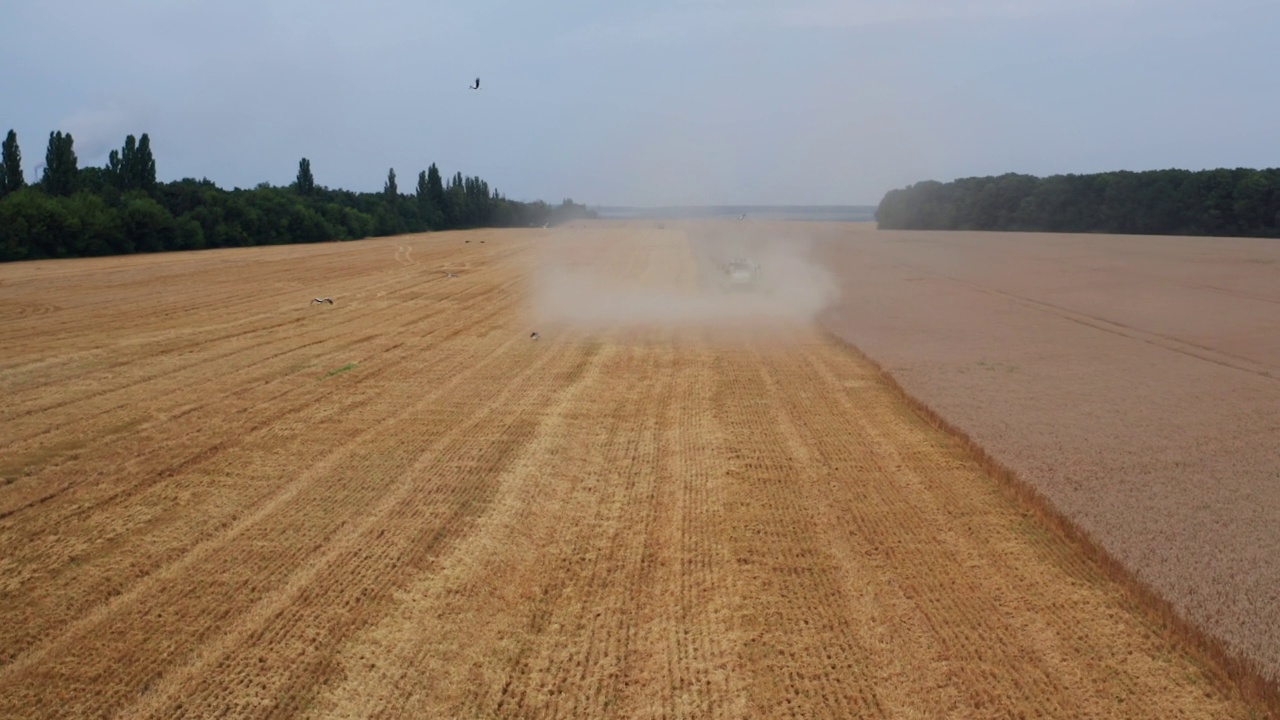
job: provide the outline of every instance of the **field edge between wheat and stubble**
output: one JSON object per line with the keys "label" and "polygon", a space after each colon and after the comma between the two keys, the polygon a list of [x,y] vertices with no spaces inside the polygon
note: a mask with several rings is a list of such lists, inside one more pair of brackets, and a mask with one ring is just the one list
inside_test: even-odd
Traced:
{"label": "field edge between wheat and stubble", "polygon": [[1149,597],[1160,615],[1211,645],[1240,681],[1271,697],[1280,675],[1280,539],[1273,530],[1280,521],[1280,415],[1280,263],[1280,244],[1261,239],[1031,233],[878,231],[873,224],[812,227],[824,262],[841,281],[842,299],[823,315],[823,326],[880,364],[907,395],[956,429],[1043,507],[1123,569],[1128,584]]}
{"label": "field edge between wheat and stubble", "polygon": [[1238,694],[1248,702],[1265,709],[1268,718],[1280,718],[1280,682],[1270,676],[1261,664],[1229,646],[1181,614],[1166,597],[1136,576],[1133,570],[1117,559],[1067,515],[1054,506],[1044,495],[975,441],[965,432],[905,388],[882,364],[853,344],[828,330],[826,334],[856,356],[874,367],[882,379],[897,397],[926,422],[960,442],[976,463],[1007,493],[1018,501],[1061,541],[1097,565],[1107,577],[1133,595],[1152,623],[1177,638],[1220,690]]}

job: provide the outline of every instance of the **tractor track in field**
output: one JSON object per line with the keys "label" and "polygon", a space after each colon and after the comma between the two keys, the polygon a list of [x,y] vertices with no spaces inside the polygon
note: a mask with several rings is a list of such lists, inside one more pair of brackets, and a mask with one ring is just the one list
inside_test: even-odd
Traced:
{"label": "tractor track in field", "polygon": [[[257,375],[239,389],[226,394],[208,393],[218,399],[202,404],[186,406],[169,418],[155,417],[150,424],[162,425],[180,417],[196,414],[191,420],[200,420],[199,412],[217,406],[225,406],[227,402],[243,394],[260,392],[263,385],[256,380],[261,377],[268,386],[280,377],[270,370],[265,376]],[[24,500],[16,499],[16,488],[12,488],[0,498],[0,520],[24,509],[40,505],[76,484],[73,478],[52,488],[42,487],[37,497]],[[466,329],[466,324],[452,326],[436,327],[434,318],[425,319],[411,315],[409,320],[392,330],[391,336],[395,337],[417,326],[427,324],[433,325],[429,331],[417,336],[422,339],[433,339],[438,332],[442,341]],[[274,424],[304,408],[315,400],[306,399],[296,407],[283,409],[239,436],[238,442]],[[231,409],[230,414],[244,413],[250,408],[263,403],[279,403],[283,397],[297,390],[297,386],[286,388],[274,397],[254,398]],[[362,380],[375,378],[381,375],[387,367],[392,367],[399,358],[395,353],[385,357],[369,371],[361,375]],[[141,450],[135,458],[141,459],[152,453],[161,452],[171,456],[176,449],[171,444]],[[277,352],[260,362],[265,362],[315,344],[332,340],[334,336]],[[209,457],[209,446],[195,451],[194,456],[178,463],[179,468]],[[119,406],[112,406],[86,418],[91,421],[100,416],[121,412]],[[49,426],[35,438],[66,430],[58,426]],[[483,319],[505,310],[500,303],[495,309],[479,316]],[[157,471],[160,477],[172,476],[173,468]],[[476,301],[477,297],[459,310],[466,313]],[[226,377],[210,380],[207,384],[226,382]],[[404,347],[400,345],[382,350],[382,354]],[[366,336],[365,341],[379,338],[379,334]],[[112,440],[111,436],[97,438],[99,442]],[[514,282],[499,290],[506,293]],[[362,341],[356,340],[346,345],[361,345]],[[228,409],[220,408],[219,413],[225,416]],[[189,388],[185,388],[187,395],[194,395]],[[139,428],[133,427],[129,430],[136,433]],[[28,442],[34,438],[23,438]],[[225,447],[226,443],[218,444]]]}
{"label": "tractor track in field", "polygon": [[[294,337],[279,338],[262,342],[221,355],[200,358],[186,366],[166,371],[160,378],[172,377],[180,379],[188,376],[193,368],[227,361],[269,346],[285,346],[265,356],[253,358],[253,365],[261,366],[274,360],[295,354],[304,349],[319,346],[328,349],[358,347],[364,342],[381,337],[382,333],[351,339],[335,346],[334,341],[342,338],[365,321],[360,315],[349,318],[339,326],[326,328],[328,332],[326,336],[299,344]],[[30,415],[43,414],[80,403],[135,389],[147,383],[155,382],[158,377],[142,372],[143,378],[123,386],[108,389],[9,416],[7,420],[16,421]],[[434,316],[411,315],[396,332],[405,332],[417,326],[425,326],[429,328],[424,336],[428,338],[438,331],[444,340],[466,326],[437,327],[438,319]],[[49,425],[39,432],[26,436],[12,436],[5,448],[35,439],[58,429],[57,425]],[[204,379],[203,384],[182,383],[181,387],[188,394],[226,380],[217,377]],[[239,336],[218,337],[189,347],[198,347],[225,341]],[[471,297],[458,311],[465,313],[482,297]],[[97,415],[119,412],[120,405],[112,405],[98,411]],[[519,282],[519,278],[497,288],[497,292],[504,293]],[[271,369],[257,377],[276,379],[279,371]],[[499,305],[492,312],[499,313],[505,310]],[[160,351],[159,356],[175,353]],[[79,415],[84,420],[87,415],[82,411]],[[244,388],[234,392],[246,392]],[[96,415],[88,415],[89,420]]]}
{"label": "tractor track in field", "polygon": [[[206,364],[221,363],[270,345],[288,343],[292,338],[270,337],[282,328],[295,327],[306,329],[304,324],[311,321],[311,317],[293,317],[265,326],[252,327],[244,331],[199,338],[171,348],[148,349],[147,356],[149,360],[170,356],[190,354],[194,349],[243,338],[248,335],[264,335],[270,338],[253,343],[246,347],[239,347],[220,355],[193,358],[192,362],[175,368],[170,372],[187,374],[192,370]],[[128,390],[150,380],[144,378],[128,384],[95,392],[86,396],[69,398],[54,404],[36,407],[8,417],[11,421],[29,414],[42,413],[109,393]],[[350,327],[358,325],[364,320],[360,315],[347,315],[337,327],[330,326],[331,335],[315,342],[325,342],[350,332]],[[132,358],[94,369],[99,373],[107,373],[118,368],[133,365],[137,361]],[[396,292],[428,282],[420,278],[409,278],[404,285],[391,292]],[[37,395],[56,382],[52,380],[42,384],[31,384],[30,392]],[[279,354],[293,352],[296,348],[288,348]]]}
{"label": "tractor track in field", "polygon": [[[164,481],[165,477],[154,477],[151,482],[131,485],[100,500],[90,507],[75,507],[71,509],[76,515],[64,516],[64,521],[71,522],[79,515],[92,511],[94,507],[110,504],[117,504],[130,497],[145,491],[150,485]],[[456,373],[445,385],[442,390],[428,394],[421,404],[428,403],[441,392],[462,382],[471,374],[480,370],[492,360],[494,356],[490,356],[469,367],[465,359],[460,359],[451,372]],[[290,498],[299,486],[295,483],[278,490],[274,496],[267,499],[264,508],[271,509]],[[281,418],[289,413],[283,413],[265,420],[258,429],[241,436],[240,442],[250,442],[255,434],[274,428]],[[358,446],[357,440],[343,444],[334,454],[326,456],[326,461],[331,461],[335,454],[340,457],[342,452],[349,452]],[[371,437],[386,425],[385,424],[364,431],[357,439]],[[418,405],[408,407],[386,421],[391,422],[412,412]],[[314,398],[303,403],[314,403]],[[238,525],[226,532],[233,532]],[[362,378],[370,382],[373,378]],[[392,370],[383,370],[385,374]],[[11,649],[17,645],[10,645]]]}

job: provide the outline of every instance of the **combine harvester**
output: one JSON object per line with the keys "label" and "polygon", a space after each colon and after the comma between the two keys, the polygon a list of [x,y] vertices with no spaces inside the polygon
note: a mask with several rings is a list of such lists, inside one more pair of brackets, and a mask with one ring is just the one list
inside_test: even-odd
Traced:
{"label": "combine harvester", "polygon": [[737,258],[725,264],[722,268],[725,277],[722,283],[722,289],[729,292],[750,291],[757,291],[761,289],[760,282],[759,265],[744,258]]}

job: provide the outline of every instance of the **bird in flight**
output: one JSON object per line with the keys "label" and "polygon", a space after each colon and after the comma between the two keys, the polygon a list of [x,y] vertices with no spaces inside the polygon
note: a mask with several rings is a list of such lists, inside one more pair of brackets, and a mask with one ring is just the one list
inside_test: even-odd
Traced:
{"label": "bird in flight", "polygon": [[475,90],[479,89],[480,83],[480,78],[476,77],[475,84],[471,86],[469,86],[469,88]]}
{"label": "bird in flight", "polygon": [[334,304],[333,298],[329,297],[323,298],[314,298],[311,302],[311,304],[323,303]]}
{"label": "bird in flight", "polygon": [[441,271],[449,278],[456,278],[459,276],[455,274],[447,271]]}

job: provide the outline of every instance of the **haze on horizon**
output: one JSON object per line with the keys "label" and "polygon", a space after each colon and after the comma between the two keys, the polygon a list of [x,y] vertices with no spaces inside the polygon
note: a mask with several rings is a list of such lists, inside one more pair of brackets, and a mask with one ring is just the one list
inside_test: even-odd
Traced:
{"label": "haze on horizon", "polygon": [[[102,164],[128,133],[150,133],[161,181],[204,176],[227,188],[292,182],[300,157],[310,158],[318,184],[356,190],[380,190],[390,166],[405,186],[433,161],[444,173],[479,174],[510,199],[584,202],[593,205],[875,205],[887,190],[921,180],[1019,172],[1039,175],[1167,168],[1270,167],[1280,165],[1273,31],[1280,26],[1280,3],[1255,1],[1055,0],[798,0],[791,2],[681,0],[603,5],[576,0],[529,4],[384,0],[362,4],[313,1],[17,0],[0,5],[0,25],[9,29],[0,50],[0,131],[17,130],[28,178],[43,158],[49,131],[71,131],[81,166]],[[479,75],[481,91],[466,88]]]}

